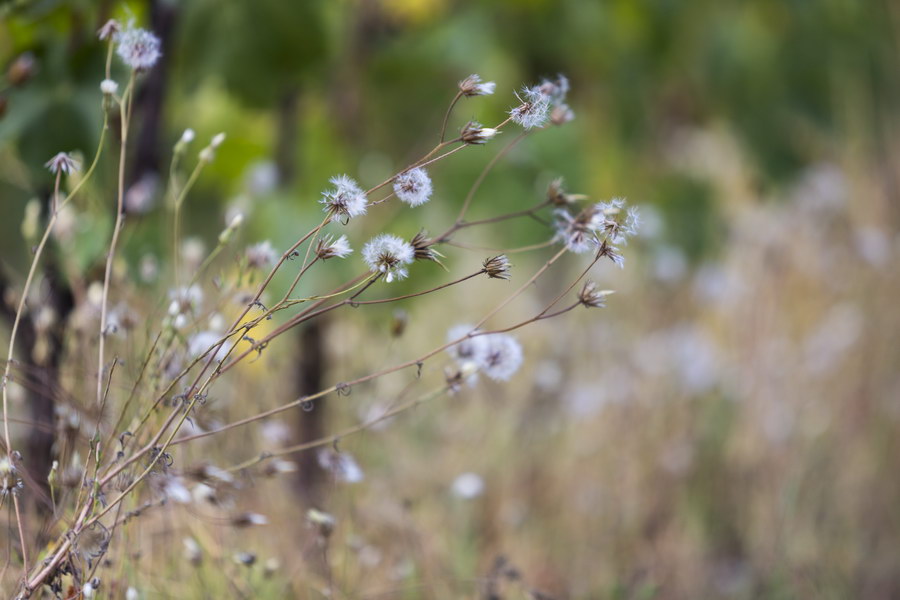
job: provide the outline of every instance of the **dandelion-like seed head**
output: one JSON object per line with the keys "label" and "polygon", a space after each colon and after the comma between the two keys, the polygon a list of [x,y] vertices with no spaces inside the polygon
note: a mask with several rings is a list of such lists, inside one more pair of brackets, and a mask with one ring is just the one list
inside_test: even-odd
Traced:
{"label": "dandelion-like seed head", "polygon": [[563,103],[553,107],[550,114],[550,120],[553,124],[558,126],[563,125],[575,119],[574,111],[567,105]]}
{"label": "dandelion-like seed head", "polygon": [[149,31],[129,25],[126,29],[116,33],[114,38],[117,44],[116,51],[125,64],[135,71],[144,71],[152,68],[161,56],[161,46],[159,38]]}
{"label": "dandelion-like seed head", "polygon": [[425,203],[430,199],[432,192],[432,182],[427,172],[424,168],[418,167],[399,174],[394,180],[393,191],[401,201],[413,207],[419,206]]}
{"label": "dandelion-like seed head", "polygon": [[611,244],[605,239],[598,250],[598,256],[609,258],[614,264],[620,268],[624,268],[624,257],[615,246]]}
{"label": "dandelion-like seed head", "polygon": [[555,225],[556,233],[555,240],[563,242],[567,249],[572,252],[581,254],[593,250],[599,243],[597,236],[596,207],[590,206],[573,216],[568,210],[562,209],[555,211]]}
{"label": "dandelion-like seed head", "polygon": [[80,169],[80,164],[71,154],[64,152],[59,152],[45,163],[45,167],[49,169],[53,174],[57,174],[62,173],[68,175]]}
{"label": "dandelion-like seed head", "polygon": [[318,452],[317,459],[320,467],[328,471],[334,476],[336,480],[345,483],[357,483],[364,480],[364,473],[354,458],[349,454],[345,452],[336,452],[330,449],[324,448]]}
{"label": "dandelion-like seed head", "polygon": [[18,475],[17,469],[8,456],[0,459],[0,498],[4,498],[10,494],[18,494],[23,487],[23,480]]}
{"label": "dandelion-like seed head", "polygon": [[104,79],[100,85],[101,92],[106,95],[113,95],[117,92],[118,88],[118,83],[113,80],[109,79]]}
{"label": "dandelion-like seed head", "polygon": [[550,105],[550,97],[542,92],[539,86],[523,88],[520,94],[515,95],[521,104],[509,111],[510,116],[513,121],[527,130],[541,126],[547,121]]}
{"label": "dandelion-like seed head", "polygon": [[490,334],[485,336],[483,352],[479,365],[482,371],[490,378],[496,381],[507,381],[518,371],[523,361],[523,354],[521,346],[515,338],[506,334]]}
{"label": "dandelion-like seed head", "polygon": [[335,257],[338,258],[344,258],[353,252],[346,235],[342,235],[336,239],[330,235],[321,239],[317,242],[316,251],[317,256],[323,260]]}
{"label": "dandelion-like seed head", "polygon": [[550,80],[545,79],[540,84],[539,89],[541,93],[547,96],[552,105],[557,106],[564,105],[565,99],[570,87],[569,82],[565,75],[558,74],[556,79]]}
{"label": "dandelion-like seed head", "polygon": [[629,207],[625,210],[625,198],[614,198],[608,202],[602,202],[595,205],[596,229],[604,232],[612,245],[626,245],[628,238],[636,235],[639,224],[639,213],[637,207]]}
{"label": "dandelion-like seed head", "polygon": [[323,193],[323,197],[320,201],[324,206],[323,210],[327,213],[340,216],[345,222],[352,218],[366,213],[368,203],[365,193],[353,179],[346,175],[331,177],[330,182],[334,188]]}
{"label": "dandelion-like seed head", "polygon": [[483,82],[480,76],[476,74],[472,74],[459,82],[459,89],[461,94],[468,97],[486,95],[490,95],[494,93],[496,86],[496,82]]}
{"label": "dandelion-like seed head", "polygon": [[277,252],[270,241],[266,240],[250,246],[245,251],[245,256],[247,260],[248,267],[252,269],[262,269],[271,266],[277,260]]}
{"label": "dandelion-like seed head", "polygon": [[477,329],[468,324],[459,324],[450,328],[447,333],[447,343],[461,340],[446,350],[460,365],[470,362],[479,363],[482,359],[485,346],[484,344],[485,336],[480,336],[468,337],[470,333],[476,333]]}
{"label": "dandelion-like seed head", "polygon": [[395,279],[405,279],[409,273],[405,267],[414,261],[415,253],[413,246],[401,238],[391,234],[380,234],[368,242],[364,247],[362,252],[363,258],[372,272],[384,273],[386,282],[391,282]]}
{"label": "dandelion-like seed head", "polygon": [[606,298],[615,292],[612,290],[602,290],[594,281],[587,281],[579,294],[579,299],[582,305],[587,307],[598,308],[606,307]]}
{"label": "dandelion-like seed head", "polygon": [[483,145],[496,136],[500,132],[494,128],[486,128],[476,121],[470,121],[465,125],[461,131],[460,137],[463,142],[473,145]]}
{"label": "dandelion-like seed head", "polygon": [[511,264],[506,255],[499,255],[486,259],[483,263],[484,272],[491,278],[506,280],[510,280],[510,272]]}

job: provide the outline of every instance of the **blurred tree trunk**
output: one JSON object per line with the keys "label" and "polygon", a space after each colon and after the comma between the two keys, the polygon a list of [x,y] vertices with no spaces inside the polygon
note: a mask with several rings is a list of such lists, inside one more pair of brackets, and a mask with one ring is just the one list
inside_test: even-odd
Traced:
{"label": "blurred tree trunk", "polygon": [[[312,394],[323,388],[323,375],[326,365],[324,337],[323,333],[326,323],[319,321],[315,321],[300,331],[299,338],[299,359],[296,371],[296,396],[302,396]],[[322,488],[325,481],[325,471],[319,466],[315,450],[296,453],[295,460],[298,468],[294,482],[296,491],[306,506],[317,506],[322,500]],[[320,399],[312,403],[311,411],[304,409],[297,412],[296,430],[298,444],[321,438],[325,435],[325,401]]]}

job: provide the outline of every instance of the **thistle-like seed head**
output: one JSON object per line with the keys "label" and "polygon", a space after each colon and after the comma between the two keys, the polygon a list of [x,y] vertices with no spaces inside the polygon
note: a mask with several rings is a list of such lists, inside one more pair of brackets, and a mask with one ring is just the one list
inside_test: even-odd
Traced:
{"label": "thistle-like seed head", "polygon": [[611,294],[615,293],[614,290],[601,290],[597,284],[592,281],[587,281],[579,294],[579,299],[582,304],[587,307],[598,308],[602,308],[606,306],[606,298]]}
{"label": "thistle-like seed head", "polygon": [[461,94],[468,97],[486,95],[490,95],[494,93],[496,86],[496,82],[483,82],[480,76],[473,73],[458,83]]}
{"label": "thistle-like seed head", "polygon": [[482,145],[500,133],[497,129],[484,127],[479,123],[475,121],[470,121],[465,125],[461,131],[461,140],[467,144],[476,145]]}
{"label": "thistle-like seed head", "polygon": [[486,259],[483,263],[483,268],[485,273],[491,278],[506,280],[510,280],[510,270],[511,264],[506,255],[499,255]]}

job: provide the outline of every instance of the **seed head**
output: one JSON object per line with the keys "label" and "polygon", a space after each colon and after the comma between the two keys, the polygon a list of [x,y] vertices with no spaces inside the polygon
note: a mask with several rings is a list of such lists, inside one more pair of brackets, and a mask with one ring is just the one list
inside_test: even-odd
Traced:
{"label": "seed head", "polygon": [[380,234],[368,242],[364,247],[362,252],[363,258],[372,272],[377,272],[385,274],[385,281],[389,283],[395,279],[403,279],[407,277],[408,272],[405,266],[413,262],[415,255],[415,250],[412,245],[401,238],[390,234]]}
{"label": "seed head", "polygon": [[118,88],[118,83],[113,80],[109,79],[104,79],[100,85],[101,92],[106,95],[113,95],[117,92]]}
{"label": "seed head", "polygon": [[475,145],[482,145],[497,135],[499,131],[493,128],[485,128],[479,123],[475,121],[471,121],[465,125],[461,131],[461,138],[464,143]]}
{"label": "seed head", "polygon": [[587,196],[580,194],[570,194],[565,191],[564,186],[563,178],[558,178],[550,182],[547,191],[547,201],[552,205],[559,207],[571,206],[580,200],[586,199]]}
{"label": "seed head", "polygon": [[509,111],[512,120],[527,130],[541,126],[547,121],[550,104],[550,97],[542,92],[540,86],[535,86],[530,88],[526,87],[522,89],[521,94],[515,94],[521,104]]}
{"label": "seed head", "polygon": [[98,38],[101,40],[114,39],[115,35],[121,31],[121,26],[119,22],[114,19],[109,19],[98,31]]}
{"label": "seed head", "polygon": [[579,299],[582,304],[587,307],[600,308],[606,307],[606,298],[615,292],[612,290],[601,290],[597,284],[592,281],[587,281],[579,294]]}
{"label": "seed head", "polygon": [[567,249],[575,253],[584,253],[592,250],[599,244],[597,233],[598,228],[596,207],[591,205],[573,216],[566,208],[555,211],[556,218],[555,223],[556,234],[555,239],[563,242]]}
{"label": "seed head", "polygon": [[193,129],[187,127],[184,131],[179,141],[184,144],[188,144],[192,142],[195,138],[195,133]]}
{"label": "seed head", "polygon": [[324,206],[324,212],[340,216],[346,222],[352,218],[366,213],[367,205],[367,199],[365,193],[353,179],[346,175],[331,177],[330,182],[334,188],[323,193],[323,197],[320,201]]}
{"label": "seed head", "polygon": [[476,74],[472,74],[459,82],[459,91],[465,96],[469,97],[485,95],[490,95],[494,93],[496,86],[496,82],[483,82],[480,76]]}
{"label": "seed head", "polygon": [[18,494],[23,487],[23,481],[18,475],[18,471],[8,456],[0,459],[0,500],[11,494]]}
{"label": "seed head", "polygon": [[457,340],[462,340],[450,347],[447,351],[461,366],[471,363],[478,364],[483,360],[485,345],[485,336],[479,336],[467,337],[477,332],[475,328],[467,324],[459,324],[450,328],[447,333],[447,342],[453,342]]}
{"label": "seed head", "polygon": [[149,31],[129,25],[126,29],[116,34],[114,38],[117,44],[117,53],[126,65],[135,71],[144,71],[150,69],[157,62],[161,55],[159,38]]}
{"label": "seed head", "polygon": [[515,338],[506,334],[490,334],[485,336],[483,352],[479,365],[482,371],[490,378],[496,381],[505,381],[510,379],[520,367],[523,361],[523,355],[521,346]]}
{"label": "seed head", "polygon": [[250,246],[245,251],[245,256],[247,260],[248,267],[252,269],[262,269],[271,266],[277,260],[277,253],[270,241],[266,240]]}
{"label": "seed head", "polygon": [[343,258],[349,255],[353,251],[345,234],[336,239],[330,235],[320,239],[317,243],[316,250],[317,256],[323,260],[334,257]]}
{"label": "seed head", "polygon": [[570,88],[568,79],[560,73],[555,80],[543,80],[539,88],[542,94],[548,97],[553,106],[558,106],[563,105],[567,94]]}
{"label": "seed head", "polygon": [[425,230],[420,230],[410,242],[414,250],[414,260],[421,260],[432,261],[441,264],[439,259],[444,256],[437,251],[433,247],[434,242],[429,237]]}
{"label": "seed head", "polygon": [[318,452],[317,459],[320,467],[332,473],[336,480],[345,483],[357,483],[364,480],[364,473],[355,460],[351,455],[345,452],[336,452],[327,448],[323,448]]}
{"label": "seed head", "polygon": [[68,175],[80,169],[79,163],[70,153],[60,152],[45,163],[45,167],[49,169],[52,173],[57,174],[61,173]]}
{"label": "seed head", "polygon": [[510,280],[510,269],[511,265],[508,259],[505,255],[499,255],[494,257],[486,259],[483,263],[484,272],[491,278],[506,280]]}
{"label": "seed head", "polygon": [[393,188],[394,192],[401,201],[408,204],[412,207],[420,206],[425,203],[430,199],[432,192],[432,185],[431,180],[427,172],[424,168],[418,167],[402,173],[395,178]]}
{"label": "seed head", "polygon": [[571,121],[575,118],[575,114],[569,106],[563,103],[564,104],[559,104],[553,107],[550,114],[550,119],[553,124],[559,126],[567,123]]}

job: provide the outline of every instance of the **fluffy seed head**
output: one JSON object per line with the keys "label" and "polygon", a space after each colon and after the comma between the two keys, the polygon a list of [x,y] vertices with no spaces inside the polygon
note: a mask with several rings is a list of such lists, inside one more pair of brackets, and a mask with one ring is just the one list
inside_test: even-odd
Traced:
{"label": "fluffy seed head", "polygon": [[80,169],[80,166],[78,162],[70,153],[60,152],[45,163],[45,167],[49,169],[52,173],[57,174],[62,173],[67,175]]}
{"label": "fluffy seed head", "polygon": [[323,260],[334,257],[343,258],[353,252],[346,235],[342,235],[335,240],[331,235],[321,239],[317,242],[316,251],[317,256]]}
{"label": "fluffy seed head", "polygon": [[404,279],[409,274],[405,266],[412,263],[415,257],[415,250],[413,246],[398,236],[387,234],[380,234],[368,242],[364,247],[362,252],[363,258],[372,272],[384,273],[386,282],[391,282],[395,279]]}
{"label": "fluffy seed head", "polygon": [[187,144],[191,142],[195,139],[195,133],[193,129],[187,128],[183,133],[180,139],[180,143]]}
{"label": "fluffy seed head", "polygon": [[548,97],[551,103],[555,106],[563,105],[567,94],[570,88],[568,79],[560,73],[555,80],[543,80],[539,88],[542,94]]}
{"label": "fluffy seed head", "polygon": [[395,179],[393,187],[394,192],[401,201],[413,207],[419,206],[425,203],[430,199],[432,192],[432,185],[431,180],[427,172],[424,168],[418,167],[399,174]]}
{"label": "fluffy seed head", "polygon": [[335,188],[323,192],[323,196],[320,201],[324,206],[324,212],[340,216],[345,222],[352,218],[366,213],[367,205],[367,199],[365,193],[353,179],[346,175],[331,177],[330,182]]}
{"label": "fluffy seed head", "polygon": [[490,378],[496,381],[505,381],[510,379],[520,367],[523,361],[523,355],[521,346],[515,338],[506,334],[490,334],[485,336],[483,355],[479,365],[482,371]]}
{"label": "fluffy seed head", "polygon": [[555,223],[556,234],[555,239],[563,242],[568,250],[575,253],[585,253],[597,247],[599,243],[597,236],[596,207],[590,206],[573,216],[568,210],[562,209],[555,211],[556,218]]}
{"label": "fluffy seed head", "polygon": [[336,452],[330,449],[321,449],[317,455],[317,459],[320,467],[332,473],[336,480],[346,483],[357,483],[364,480],[364,473],[354,458],[349,454],[345,452]]}
{"label": "fluffy seed head", "polygon": [[512,120],[527,130],[541,126],[547,121],[550,104],[550,97],[542,92],[540,86],[535,86],[530,88],[526,87],[522,89],[521,94],[515,94],[521,104],[509,111]]}
{"label": "fluffy seed head", "polygon": [[113,80],[109,79],[104,79],[100,85],[101,92],[106,95],[112,95],[116,93],[118,89],[118,83]]}
{"label": "fluffy seed head", "polygon": [[248,267],[252,269],[262,269],[271,266],[277,258],[277,252],[269,241],[267,240],[250,246],[245,250],[245,254],[247,261]]}
{"label": "fluffy seed head", "polygon": [[491,278],[509,280],[510,276],[510,269],[511,265],[508,259],[504,254],[486,259],[483,263],[483,268],[485,273]]}
{"label": "fluffy seed head", "polygon": [[471,121],[465,125],[461,131],[461,138],[464,143],[475,145],[482,145],[497,135],[499,131],[493,128],[486,128],[476,121]]}
{"label": "fluffy seed head", "polygon": [[496,86],[496,82],[483,82],[480,76],[476,74],[472,74],[459,82],[459,90],[463,95],[468,97],[486,95],[490,95],[494,93]]}
{"label": "fluffy seed head", "polygon": [[157,62],[161,55],[159,38],[149,31],[130,26],[116,34],[114,38],[117,44],[117,53],[126,65],[136,71],[142,71],[150,69]]}

